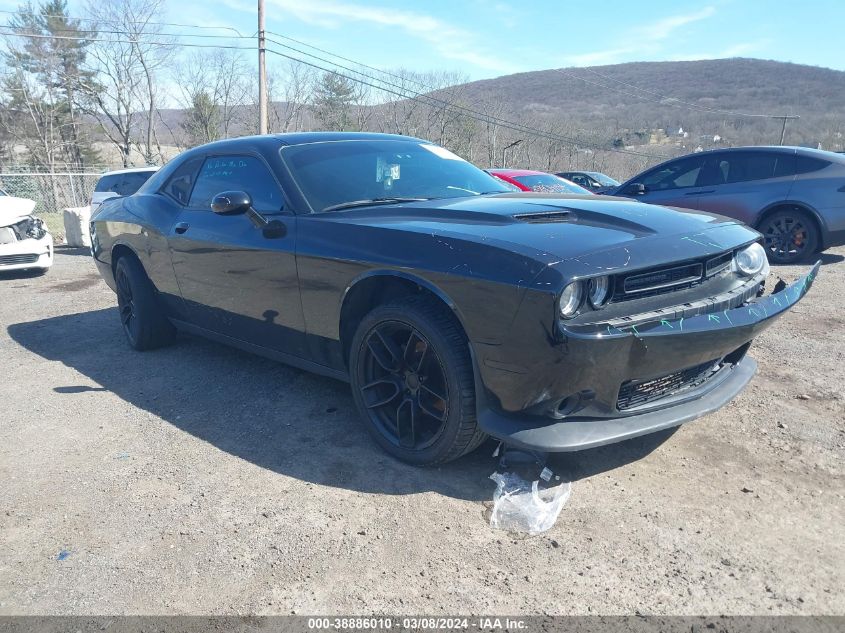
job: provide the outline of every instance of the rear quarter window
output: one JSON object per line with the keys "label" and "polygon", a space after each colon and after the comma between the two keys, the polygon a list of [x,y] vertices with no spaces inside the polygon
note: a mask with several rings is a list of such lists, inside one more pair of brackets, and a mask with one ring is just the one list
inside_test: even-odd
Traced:
{"label": "rear quarter window", "polygon": [[197,174],[205,158],[197,157],[185,161],[175,169],[165,184],[159,191],[183,206],[188,204]]}
{"label": "rear quarter window", "polygon": [[832,163],[826,160],[808,156],[796,155],[795,174],[803,174],[818,171],[830,165]]}
{"label": "rear quarter window", "polygon": [[95,187],[95,192],[116,192],[119,178],[119,175],[108,175],[100,178]]}

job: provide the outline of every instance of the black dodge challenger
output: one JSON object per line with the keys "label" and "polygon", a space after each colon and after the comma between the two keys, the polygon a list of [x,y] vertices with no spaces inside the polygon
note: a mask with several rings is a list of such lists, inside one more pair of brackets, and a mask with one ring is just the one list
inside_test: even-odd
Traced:
{"label": "black dodge challenger", "polygon": [[584,449],[672,427],[718,409],[741,391],[757,368],[747,353],[751,340],[807,293],[820,264],[794,283],[764,295],[768,266],[758,233],[732,219],[612,198],[518,193],[442,147],[411,137],[362,133],[296,133],[219,141],[184,152],[161,169],[134,195],[105,202],[91,220],[92,253],[104,279],[116,291],[121,322],[131,347],[141,351],[169,343],[181,329],[351,383],[355,403],[375,441],[396,457],[417,464],[445,462],[473,450],[489,434],[515,447],[545,452]]}

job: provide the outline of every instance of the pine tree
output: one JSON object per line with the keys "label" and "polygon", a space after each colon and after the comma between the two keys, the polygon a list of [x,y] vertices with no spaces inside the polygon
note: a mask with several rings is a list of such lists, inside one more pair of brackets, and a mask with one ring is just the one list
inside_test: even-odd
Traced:
{"label": "pine tree", "polygon": [[327,71],[316,84],[313,102],[316,116],[324,130],[337,130],[342,131],[351,129],[353,123],[350,111],[355,99],[355,90],[352,81],[346,77]]}
{"label": "pine tree", "polygon": [[18,48],[11,47],[3,54],[6,65],[15,71],[7,76],[4,87],[11,96],[8,108],[24,115],[15,118],[18,122],[37,127],[36,134],[42,140],[37,145],[50,156],[43,156],[43,161],[51,165],[61,161],[81,170],[86,163],[97,160],[96,152],[82,129],[82,120],[78,105],[82,85],[92,82],[92,73],[84,69],[87,48],[94,33],[82,28],[79,20],[69,19],[66,0],[47,0],[36,8],[30,3],[20,6],[19,12],[10,19],[8,27],[15,33],[40,36],[22,38],[22,46]]}

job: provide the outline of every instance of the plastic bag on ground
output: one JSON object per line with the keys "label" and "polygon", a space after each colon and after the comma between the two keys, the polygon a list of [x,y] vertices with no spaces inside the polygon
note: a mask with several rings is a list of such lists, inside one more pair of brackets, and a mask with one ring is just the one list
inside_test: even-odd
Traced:
{"label": "plastic bag on ground", "polygon": [[497,485],[493,500],[493,507],[489,524],[494,528],[534,535],[547,531],[554,525],[563,507],[569,499],[571,491],[571,482],[563,482],[556,486],[540,488],[540,481],[529,482],[517,474],[508,472],[502,473],[494,472],[490,477]]}

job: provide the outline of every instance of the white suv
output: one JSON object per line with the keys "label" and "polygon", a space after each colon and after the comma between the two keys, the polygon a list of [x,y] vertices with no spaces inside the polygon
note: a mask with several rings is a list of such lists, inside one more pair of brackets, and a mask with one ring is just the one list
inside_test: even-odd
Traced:
{"label": "white suv", "polygon": [[106,172],[102,174],[95,187],[90,205],[91,214],[107,199],[118,196],[123,197],[134,194],[159,168],[155,166],[130,168]]}

